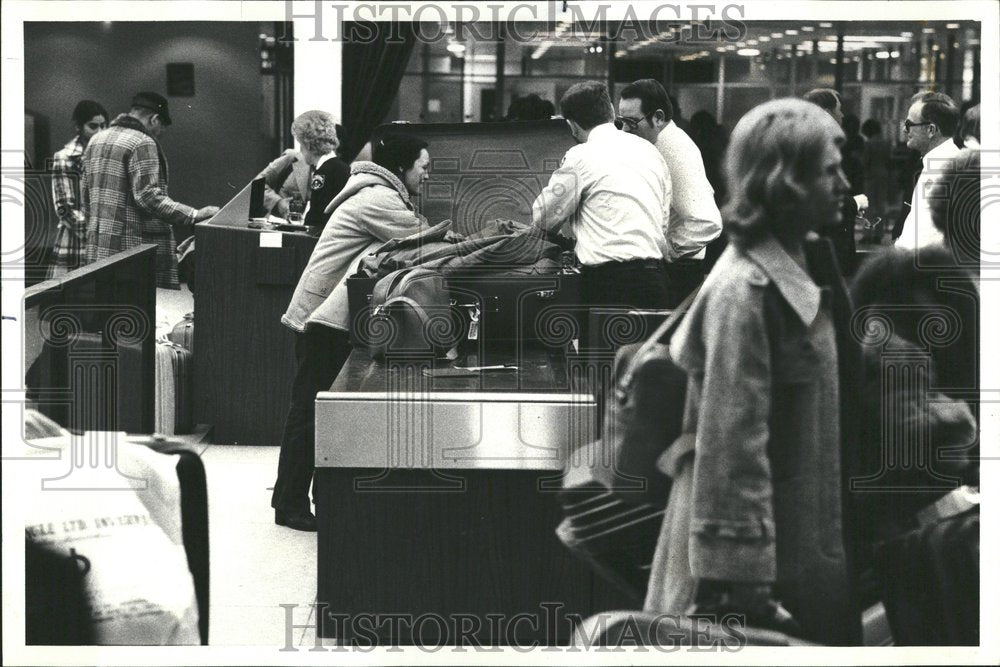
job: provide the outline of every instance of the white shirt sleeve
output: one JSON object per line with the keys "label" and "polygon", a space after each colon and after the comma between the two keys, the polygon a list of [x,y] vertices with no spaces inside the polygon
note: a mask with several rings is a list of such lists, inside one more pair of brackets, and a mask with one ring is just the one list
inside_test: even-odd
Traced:
{"label": "white shirt sleeve", "polygon": [[532,220],[534,225],[548,231],[558,230],[565,222],[575,214],[583,196],[583,163],[567,152],[560,166],[552,173],[549,182],[532,204]]}
{"label": "white shirt sleeve", "polygon": [[[714,191],[706,175],[700,152],[685,136],[671,140],[672,135],[662,136],[656,144],[668,165],[672,182],[671,213],[664,232],[670,247],[668,261],[697,252],[719,236],[722,230],[721,214],[714,201]],[[677,127],[676,133],[684,132]]]}

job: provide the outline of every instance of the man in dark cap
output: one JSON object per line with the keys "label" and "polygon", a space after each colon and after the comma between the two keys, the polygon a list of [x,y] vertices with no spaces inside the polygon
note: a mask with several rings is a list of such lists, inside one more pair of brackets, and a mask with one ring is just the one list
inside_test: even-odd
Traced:
{"label": "man in dark cap", "polygon": [[129,113],[118,115],[109,128],[93,137],[83,155],[81,197],[87,228],[85,262],[91,263],[144,243],[157,244],[156,281],[158,287],[179,289],[175,241],[172,225],[188,225],[211,217],[220,209],[214,205],[198,209],[172,200],[167,193],[168,173],[167,160],[157,139],[171,122],[167,99],[154,92],[142,92],[134,96]]}

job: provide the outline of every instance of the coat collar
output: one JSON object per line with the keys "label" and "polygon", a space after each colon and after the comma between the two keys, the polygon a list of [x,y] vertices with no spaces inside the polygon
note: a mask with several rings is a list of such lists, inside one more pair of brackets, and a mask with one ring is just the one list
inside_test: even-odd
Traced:
{"label": "coat collar", "polygon": [[325,213],[329,214],[348,198],[363,188],[375,185],[386,185],[395,189],[407,207],[412,210],[413,206],[405,186],[400,179],[387,169],[373,162],[363,161],[356,161],[351,166],[351,176],[344,188],[326,207]]}
{"label": "coat collar", "polygon": [[775,285],[805,326],[810,326],[818,315],[821,303],[821,290],[813,281],[807,272],[795,262],[773,236],[768,236],[745,251],[747,255],[767,276]]}

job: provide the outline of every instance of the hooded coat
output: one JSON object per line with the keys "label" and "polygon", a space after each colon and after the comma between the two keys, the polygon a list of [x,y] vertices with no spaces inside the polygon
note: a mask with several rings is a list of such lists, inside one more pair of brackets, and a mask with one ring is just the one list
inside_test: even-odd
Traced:
{"label": "hooded coat", "polygon": [[297,285],[285,314],[281,318],[282,323],[298,332],[304,332],[308,324],[319,324],[345,331],[350,329],[346,279],[362,257],[390,239],[408,236],[427,228],[426,220],[416,212],[403,182],[388,170],[373,162],[355,162],[351,168],[351,175],[343,189],[327,206],[327,213],[332,213]]}

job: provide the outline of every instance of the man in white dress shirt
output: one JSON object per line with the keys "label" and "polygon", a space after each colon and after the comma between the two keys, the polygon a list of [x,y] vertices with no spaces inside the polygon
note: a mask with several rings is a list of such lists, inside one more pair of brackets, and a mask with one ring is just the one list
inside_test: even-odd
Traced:
{"label": "man in white dress shirt", "polygon": [[904,125],[908,147],[919,152],[922,158],[922,171],[914,187],[910,210],[904,221],[902,231],[895,243],[896,247],[907,249],[916,249],[944,241],[942,233],[934,226],[928,200],[934,182],[949,161],[961,152],[952,139],[959,121],[959,111],[951,97],[941,93],[922,93],[913,98]]}
{"label": "man in white dress shirt", "polygon": [[685,256],[704,257],[703,248],[719,236],[722,230],[721,214],[714,200],[714,190],[708,180],[700,151],[690,137],[673,122],[673,107],[667,93],[661,84],[653,79],[640,79],[622,89],[618,107],[622,130],[640,137],[653,144],[664,158],[670,175],[672,190],[670,219],[665,231],[669,246],[667,258],[668,263]]}
{"label": "man in white dress shirt", "polygon": [[577,240],[575,251],[581,265],[581,297],[588,306],[623,306],[639,308],[665,308],[669,301],[664,259],[672,253],[663,232],[670,215],[671,189],[669,173],[661,155],[652,145],[636,136],[618,131],[614,123],[614,108],[605,85],[594,80],[573,85],[560,100],[560,110],[579,144],[567,151],[560,166],[533,204],[533,223],[544,230],[555,231],[568,221]]}

